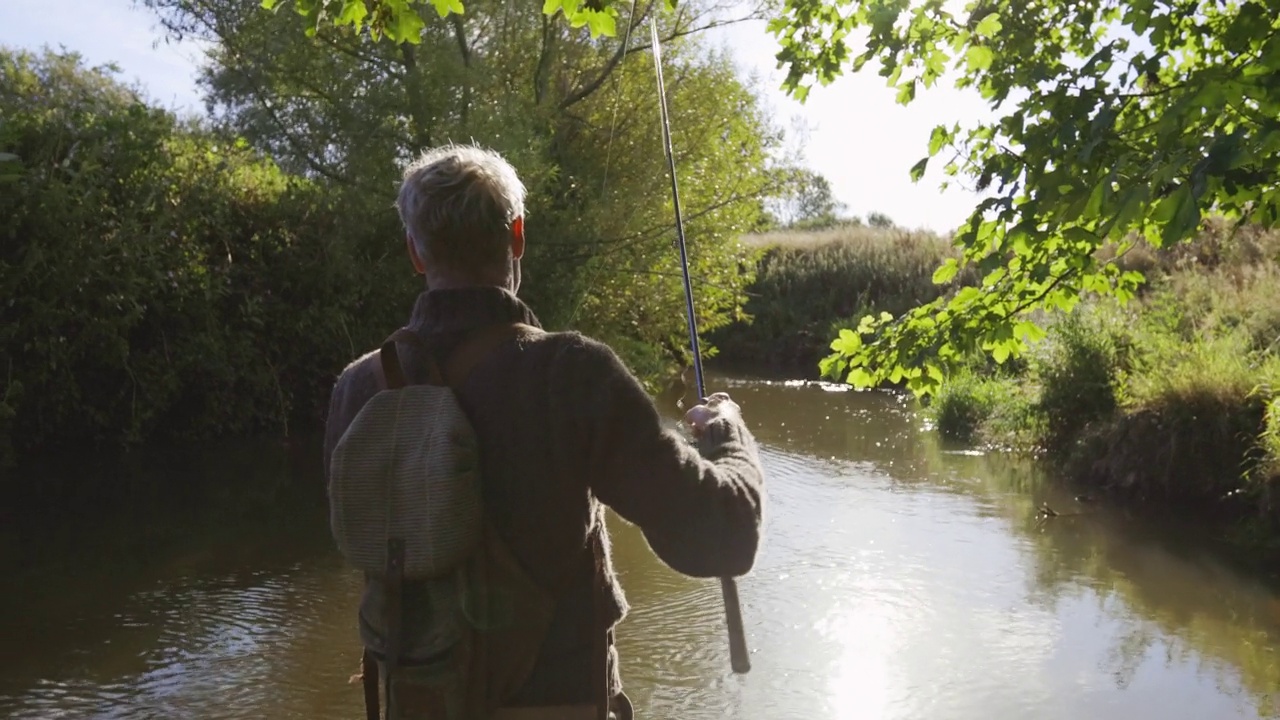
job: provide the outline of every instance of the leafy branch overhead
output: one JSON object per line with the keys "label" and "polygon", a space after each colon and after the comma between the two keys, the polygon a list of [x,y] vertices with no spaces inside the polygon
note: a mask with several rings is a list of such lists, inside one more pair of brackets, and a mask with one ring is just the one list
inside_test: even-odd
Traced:
{"label": "leafy branch overhead", "polygon": [[[393,42],[419,44],[424,22],[418,11],[421,6],[431,5],[440,17],[466,13],[462,0],[292,0],[294,10],[307,19],[307,34],[312,37],[318,28],[328,25],[352,28],[356,33],[366,29],[375,40],[384,36]],[[549,17],[561,12],[573,28],[587,26],[593,37],[616,35],[618,12],[612,0],[544,0],[543,13]],[[279,0],[262,0],[262,7],[274,11],[284,4]],[[667,8],[675,8],[675,0],[666,0]]]}
{"label": "leafy branch overhead", "polygon": [[[918,181],[932,163],[942,162],[947,176],[969,183],[985,197],[954,235],[962,257],[939,268],[934,280],[948,284],[964,266],[983,280],[898,316],[868,318],[835,341],[821,369],[863,387],[901,380],[919,394],[935,391],[953,360],[979,350],[1001,362],[1020,353],[1041,331],[1028,317],[1038,311],[1070,311],[1087,293],[1110,295],[1126,302],[1144,281],[1141,275],[1098,260],[1097,252],[1106,242],[1118,245],[1120,255],[1139,242],[1158,247],[1182,241],[1195,231],[1206,212],[1270,227],[1280,221],[1280,13],[1275,2],[1218,2],[1214,0],[974,0],[960,9],[944,0],[865,0],[855,3],[814,0],[781,0],[781,10],[767,26],[780,44],[779,67],[786,69],[785,89],[802,101],[815,83],[826,84],[848,70],[877,69],[905,105],[945,77],[982,95],[994,118],[965,129],[949,122],[938,125],[927,140],[928,153],[908,171]],[[348,25],[401,42],[418,42],[417,0],[293,0],[312,28],[324,24]],[[593,35],[612,35],[618,0],[546,0],[544,14],[562,12],[573,26],[588,26]],[[431,0],[440,15],[464,11],[458,0]]]}
{"label": "leafy branch overhead", "polygon": [[[941,1],[911,4],[894,0],[863,2],[850,12],[812,0],[787,0],[786,12],[770,26],[783,44],[781,59],[790,65],[787,87],[802,97],[812,82],[828,83],[848,65],[857,70],[874,62],[904,105],[949,73],[958,87],[976,89],[995,112],[992,120],[967,129],[945,123],[932,130],[927,155],[911,171],[918,180],[930,163],[942,161],[947,176],[968,179],[985,197],[954,236],[963,256],[940,267],[934,281],[948,284],[962,266],[974,267],[982,281],[895,318],[868,318],[835,341],[822,369],[862,387],[902,380],[919,394],[936,390],[949,364],[968,352],[985,351],[999,363],[1019,353],[1042,332],[1028,317],[1033,311],[1070,311],[1083,296],[1097,293],[1128,301],[1144,278],[1097,259],[1103,243],[1116,243],[1121,254],[1139,242],[1164,247],[1192,236],[1207,212],[1270,227],[1280,222],[1280,16],[1267,4],[1148,0],[1096,0],[1031,3],[982,0],[953,15]],[[853,56],[853,36],[866,37],[864,49]]]}

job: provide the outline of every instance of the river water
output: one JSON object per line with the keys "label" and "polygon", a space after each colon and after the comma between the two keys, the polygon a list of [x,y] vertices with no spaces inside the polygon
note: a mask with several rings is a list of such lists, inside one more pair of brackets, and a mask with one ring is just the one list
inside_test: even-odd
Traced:
{"label": "river water", "polygon": [[[1280,597],[1272,580],[1234,569],[1209,555],[1191,529],[1155,526],[1045,484],[1027,463],[940,445],[908,403],[888,395],[810,384],[720,380],[741,404],[762,445],[769,486],[765,544],[754,572],[739,582],[754,669],[745,677],[730,674],[718,583],[679,577],[656,561],[636,528],[613,521],[615,560],[633,609],[618,634],[627,689],[643,718],[843,719],[1132,718],[1280,718]],[[359,581],[340,563],[329,542],[314,447],[293,448],[153,461],[136,475],[168,474],[153,504],[135,499],[122,509],[88,498],[52,532],[12,512],[1,561],[13,566],[0,601],[0,716],[19,718],[362,718],[359,687],[347,683],[359,660],[353,623]],[[1046,502],[1061,515],[1043,522],[1035,514]],[[136,471],[118,468],[116,482],[130,482]],[[57,481],[53,470],[31,483]]]}

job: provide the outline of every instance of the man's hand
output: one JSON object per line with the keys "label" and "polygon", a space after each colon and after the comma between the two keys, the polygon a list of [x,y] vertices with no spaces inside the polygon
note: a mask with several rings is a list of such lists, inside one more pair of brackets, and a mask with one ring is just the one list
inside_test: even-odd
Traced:
{"label": "man's hand", "polygon": [[731,400],[728,394],[723,392],[717,392],[704,399],[703,403],[692,408],[685,414],[684,421],[695,438],[699,438],[708,424],[722,417],[729,417],[739,420],[741,419],[741,411],[739,406]]}

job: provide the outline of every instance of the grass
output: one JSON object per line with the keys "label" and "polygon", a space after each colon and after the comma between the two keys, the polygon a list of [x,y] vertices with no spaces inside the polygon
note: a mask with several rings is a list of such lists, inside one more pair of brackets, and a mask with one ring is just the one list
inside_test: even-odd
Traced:
{"label": "grass", "polygon": [[956,252],[947,239],[929,232],[851,225],[813,232],[778,232],[744,237],[745,244],[765,248],[745,311],[750,320],[724,328],[709,338],[719,349],[721,366],[813,379],[818,377],[817,362],[828,353],[830,341],[839,331],[869,312],[887,311],[896,314],[933,299],[948,288],[932,284],[932,273],[943,260]]}

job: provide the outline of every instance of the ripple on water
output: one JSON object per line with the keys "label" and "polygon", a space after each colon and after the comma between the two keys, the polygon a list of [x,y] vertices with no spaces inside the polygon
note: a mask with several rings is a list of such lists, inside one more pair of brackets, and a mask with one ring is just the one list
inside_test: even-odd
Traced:
{"label": "ripple on water", "polygon": [[[999,478],[981,458],[947,455],[922,447],[903,408],[870,394],[740,383],[733,390],[759,423],[769,486],[764,545],[753,572],[739,582],[754,671],[744,677],[730,674],[718,583],[679,576],[654,559],[637,528],[614,522],[614,558],[633,610],[618,632],[625,682],[643,718],[776,720],[844,718],[911,719],[1239,718],[1280,717],[1280,616],[1275,591],[1217,565],[1189,558],[1096,515],[1040,527],[1024,521],[1040,501],[1025,478]],[[0,637],[20,637],[33,656],[0,669],[0,716],[37,720],[49,718],[225,720],[266,717],[347,719],[360,716],[360,691],[346,683],[359,657],[353,622],[360,581],[335,559],[326,534],[315,536],[323,551],[281,559],[273,554],[283,539],[267,533],[237,549],[234,562],[213,551],[166,568],[163,563],[85,592],[48,592],[60,610],[49,610],[34,587],[20,626],[0,627]]]}
{"label": "ripple on water", "polygon": [[[357,585],[347,572],[296,567],[280,572],[239,573],[203,579],[185,578],[131,594],[112,616],[120,633],[145,635],[144,647],[133,658],[113,656],[110,646],[126,647],[129,642],[106,643],[81,664],[95,667],[91,673],[66,667],[64,678],[42,680],[25,692],[13,710],[15,718],[39,718],[240,718],[264,716],[263,709],[275,706],[355,707],[351,688],[345,684],[354,666],[338,649],[347,649],[347,658],[358,657],[352,624]],[[335,717],[329,709],[314,717]],[[0,694],[0,711],[9,704]]]}

